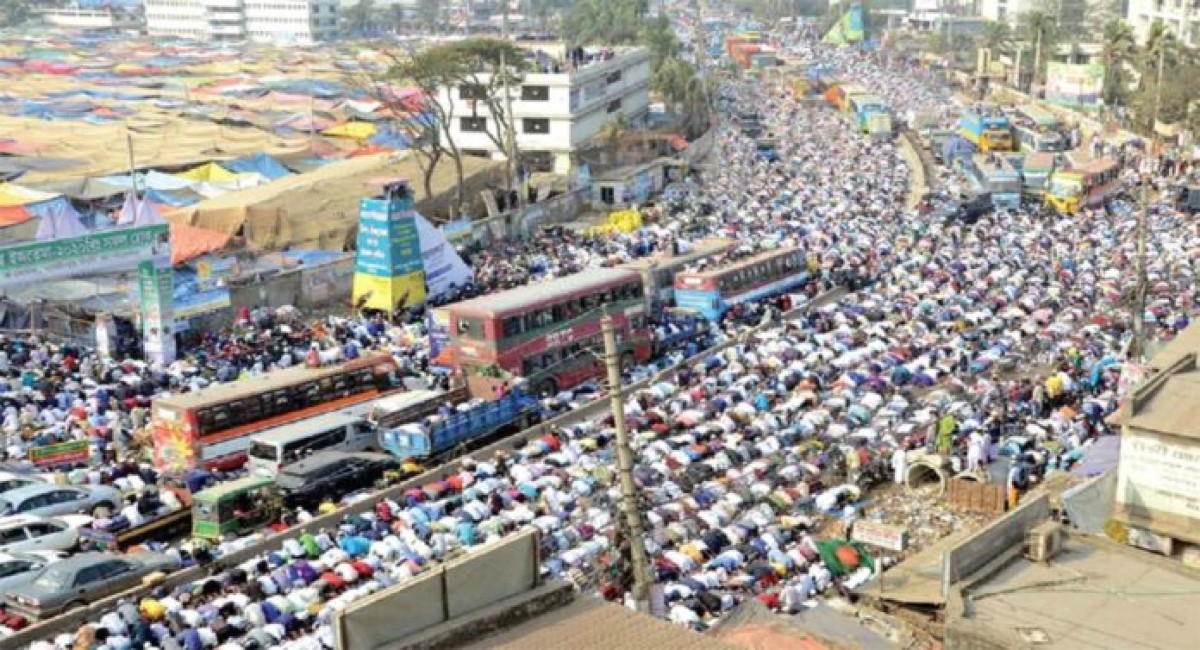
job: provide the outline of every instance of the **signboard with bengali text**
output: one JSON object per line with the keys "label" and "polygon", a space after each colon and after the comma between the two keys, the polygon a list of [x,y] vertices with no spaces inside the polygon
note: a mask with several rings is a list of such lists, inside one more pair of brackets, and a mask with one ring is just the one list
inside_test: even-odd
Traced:
{"label": "signboard with bengali text", "polygon": [[75,237],[25,243],[0,248],[0,287],[107,272],[132,271],[140,262],[170,257],[169,228],[166,224],[139,227],[117,228]]}
{"label": "signboard with bengali text", "polygon": [[85,439],[34,447],[29,450],[29,459],[36,467],[54,467],[73,464],[87,461],[90,455],[89,444]]}

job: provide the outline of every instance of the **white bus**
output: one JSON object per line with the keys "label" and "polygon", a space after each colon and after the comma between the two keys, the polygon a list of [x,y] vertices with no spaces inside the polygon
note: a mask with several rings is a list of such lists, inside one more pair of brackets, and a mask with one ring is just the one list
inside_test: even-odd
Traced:
{"label": "white bus", "polygon": [[372,423],[360,417],[342,412],[335,412],[321,415],[290,424],[266,430],[251,437],[248,453],[248,468],[252,474],[263,476],[275,476],[282,466],[298,461],[316,451],[330,450],[352,452],[363,451],[376,446],[376,428]]}

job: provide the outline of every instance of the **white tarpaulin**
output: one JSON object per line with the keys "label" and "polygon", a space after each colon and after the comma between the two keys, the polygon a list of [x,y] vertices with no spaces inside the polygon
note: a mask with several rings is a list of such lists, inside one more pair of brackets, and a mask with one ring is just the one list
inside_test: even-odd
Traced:
{"label": "white tarpaulin", "polygon": [[414,220],[417,226],[421,246],[426,285],[430,296],[436,296],[447,292],[453,286],[462,287],[474,277],[470,267],[466,265],[453,247],[447,241],[443,233],[420,214],[414,213]]}

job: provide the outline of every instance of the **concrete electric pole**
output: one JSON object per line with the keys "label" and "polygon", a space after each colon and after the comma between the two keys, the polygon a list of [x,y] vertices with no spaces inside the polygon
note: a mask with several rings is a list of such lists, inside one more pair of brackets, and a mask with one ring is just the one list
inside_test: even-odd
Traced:
{"label": "concrete electric pole", "polygon": [[625,417],[619,352],[612,318],[606,314],[602,320],[602,331],[611,405],[616,435],[617,457],[621,494],[622,510],[630,539],[630,553],[633,565],[634,581],[633,595],[639,612],[650,613],[649,593],[650,579],[649,563],[644,541],[644,529],[632,473],[633,467],[633,453],[629,443]]}

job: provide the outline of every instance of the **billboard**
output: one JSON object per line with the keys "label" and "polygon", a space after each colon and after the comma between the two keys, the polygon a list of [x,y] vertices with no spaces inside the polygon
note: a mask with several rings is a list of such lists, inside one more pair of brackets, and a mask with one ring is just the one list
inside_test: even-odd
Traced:
{"label": "billboard", "polygon": [[1062,106],[1079,107],[1091,107],[1098,106],[1101,100],[1104,81],[1104,66],[1100,64],[1071,64],[1050,62],[1047,67],[1047,74],[1045,92],[1045,100],[1050,103]]}
{"label": "billboard", "polygon": [[136,227],[117,228],[75,237],[25,243],[0,248],[0,288],[32,282],[39,282],[71,276],[92,275],[107,272],[127,271],[137,267],[139,263],[159,259],[170,259],[169,227],[165,224]]}
{"label": "billboard", "polygon": [[412,197],[408,194],[391,198],[363,199],[360,204],[359,230],[352,298],[355,306],[359,308],[376,309],[390,312],[396,308],[420,304],[426,299],[426,281],[420,239]]}

